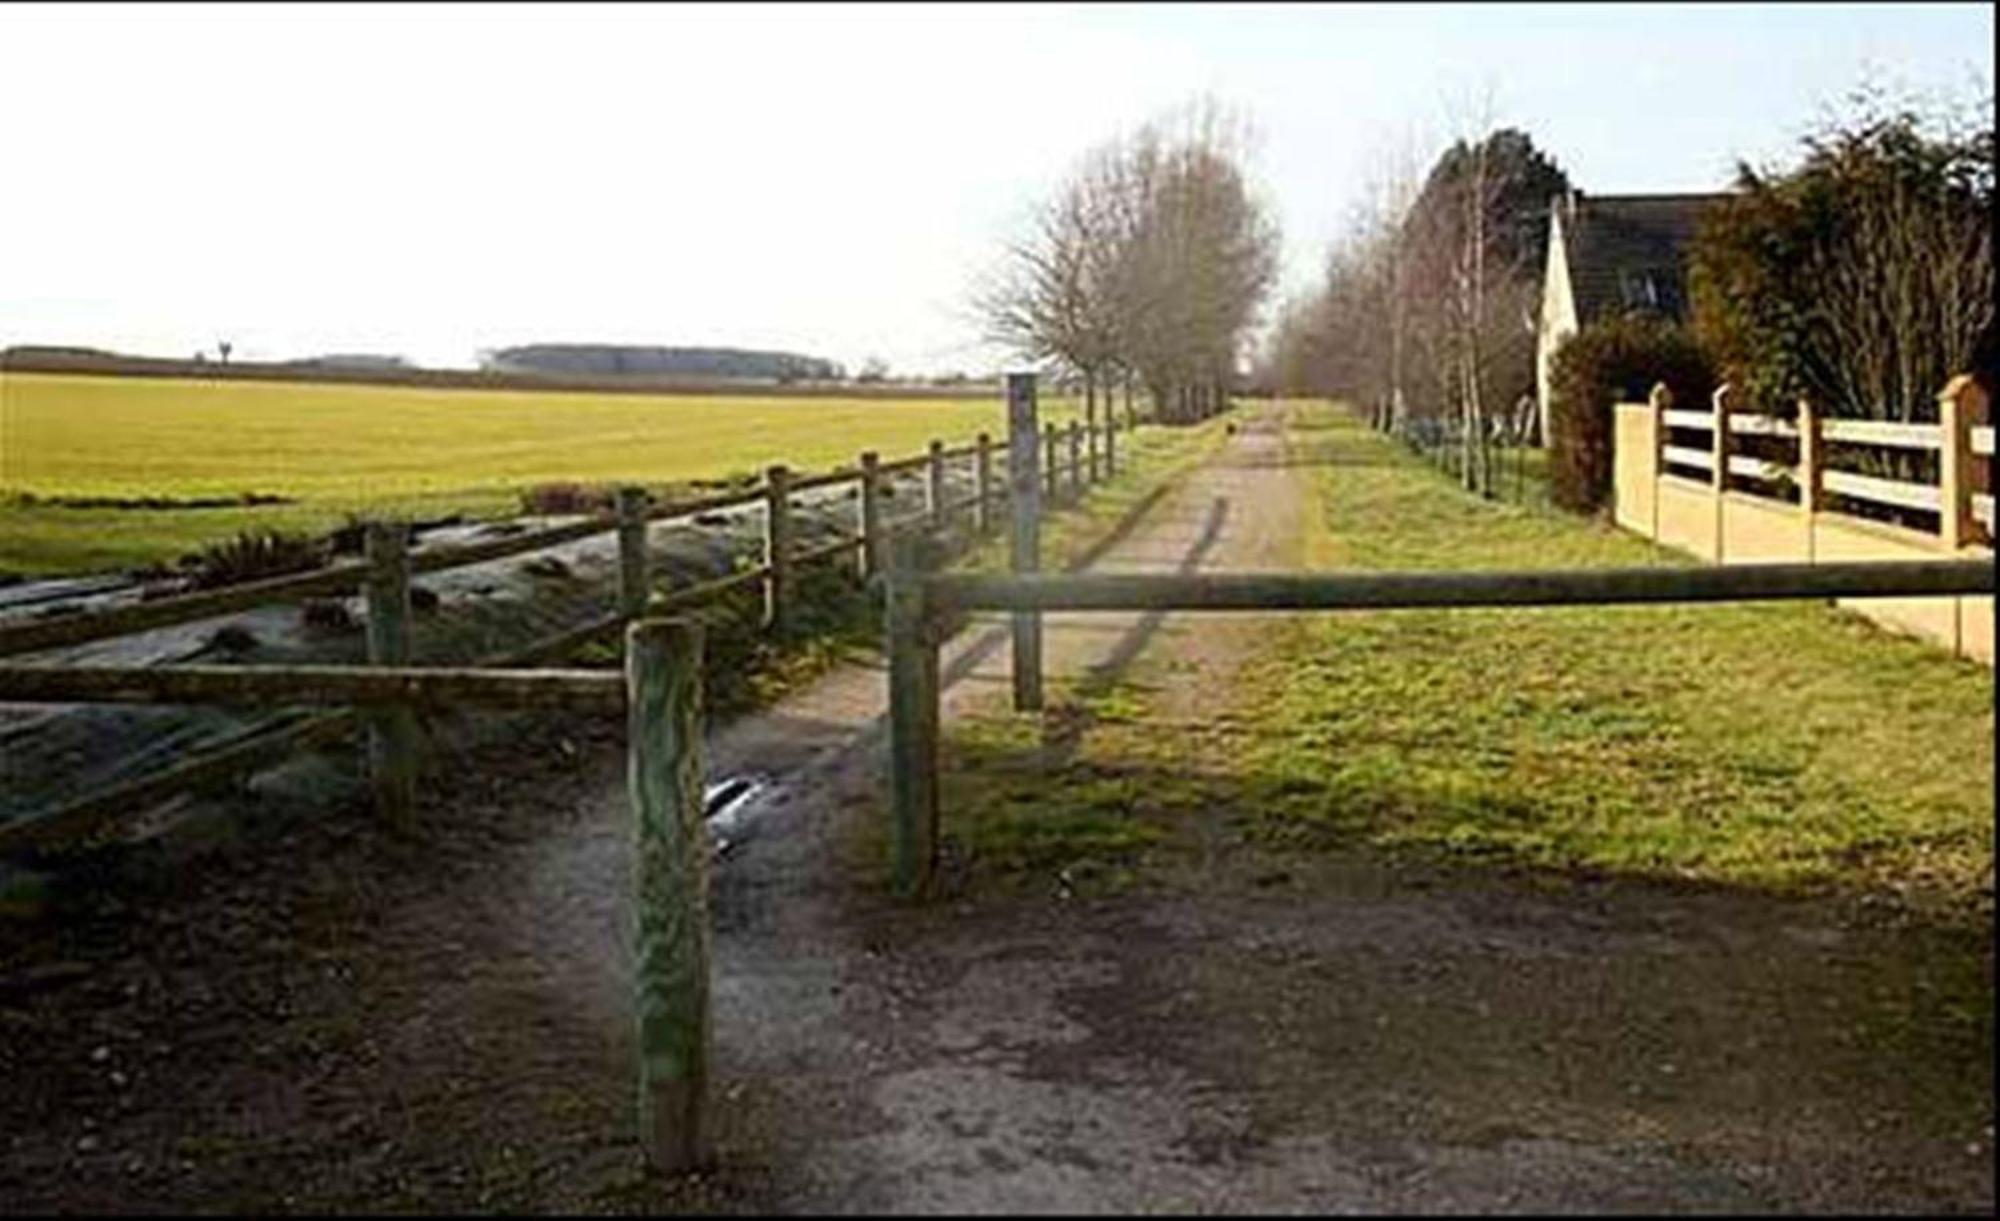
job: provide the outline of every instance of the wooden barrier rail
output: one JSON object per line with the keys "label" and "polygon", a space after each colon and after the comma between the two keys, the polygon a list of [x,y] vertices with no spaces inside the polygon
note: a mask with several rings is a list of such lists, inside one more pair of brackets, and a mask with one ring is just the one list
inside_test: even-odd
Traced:
{"label": "wooden barrier rail", "polygon": [[[939,625],[950,616],[970,611],[1292,611],[1521,607],[1992,594],[1996,567],[1988,560],[1935,561],[1486,572],[1362,572],[1178,574],[926,575],[909,562],[890,569],[888,585],[890,780],[894,886],[907,897],[927,895],[934,875],[938,834]],[[1040,690],[1039,650],[1025,654],[1017,647],[1013,660],[1014,677]]]}

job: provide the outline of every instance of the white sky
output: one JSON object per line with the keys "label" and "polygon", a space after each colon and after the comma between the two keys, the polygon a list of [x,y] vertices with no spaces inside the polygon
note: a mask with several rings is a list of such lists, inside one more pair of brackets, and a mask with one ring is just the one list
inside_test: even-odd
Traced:
{"label": "white sky", "polygon": [[775,347],[859,363],[880,354],[899,372],[994,368],[962,308],[969,286],[1032,204],[1089,147],[1202,90],[1249,110],[1264,134],[1254,167],[1285,228],[1287,287],[1307,284],[1379,152],[1409,132],[1429,164],[1449,99],[1491,85],[1499,120],[1526,128],[1586,192],[1693,190],[1723,186],[1735,158],[1785,158],[1809,121],[1873,65],[1891,80],[1954,87],[1993,79],[1991,6],[939,6],[36,6],[0,4],[0,343],[73,343],[176,356],[231,338],[243,358],[380,350],[432,364],[468,364],[479,346],[565,340]]}

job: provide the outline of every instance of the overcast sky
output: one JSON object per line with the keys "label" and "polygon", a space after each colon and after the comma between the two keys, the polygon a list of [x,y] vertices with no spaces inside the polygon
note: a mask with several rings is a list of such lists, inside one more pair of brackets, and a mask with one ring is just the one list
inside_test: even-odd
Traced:
{"label": "overcast sky", "polygon": [[1725,185],[1735,159],[1787,158],[1799,133],[1867,69],[1915,87],[1991,88],[1995,15],[1990,5],[760,6],[39,6],[0,4],[0,235],[0,343],[74,343],[181,357],[228,337],[245,358],[376,350],[435,364],[469,364],[476,348],[539,340],[707,344],[791,349],[857,364],[877,354],[899,371],[985,370],[998,363],[962,315],[967,288],[1037,198],[1090,146],[1200,91],[1248,110],[1263,132],[1253,170],[1284,225],[1287,287],[1305,285],[1380,152],[1406,137],[1434,156],[1450,100],[1491,87],[1498,120],[1527,129],[1586,192],[1706,190]]}

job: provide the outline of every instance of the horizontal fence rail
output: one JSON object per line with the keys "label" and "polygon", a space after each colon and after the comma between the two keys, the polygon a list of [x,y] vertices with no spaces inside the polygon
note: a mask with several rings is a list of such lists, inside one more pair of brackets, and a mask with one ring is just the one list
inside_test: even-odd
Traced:
{"label": "horizontal fence rail", "polygon": [[[1377,609],[1540,607],[1992,594],[1996,583],[1992,560],[1925,561],[1576,570],[1147,574],[927,575],[908,568],[891,570],[889,592],[890,810],[894,890],[905,897],[923,898],[933,894],[939,839],[939,622],[965,611],[1325,611]],[[1026,653],[1016,642],[1013,671],[1039,670],[1038,650]]]}
{"label": "horizontal fence rail", "polygon": [[0,666],[0,702],[51,703],[191,703],[284,706],[366,706],[405,705],[437,708],[466,705],[503,709],[616,710],[623,707],[625,681],[617,674],[583,670],[517,670],[473,668],[312,665],[272,666],[192,665],[184,666]]}
{"label": "horizontal fence rail", "polygon": [[1995,567],[1991,561],[1943,560],[1928,562],[1750,565],[1721,568],[1660,568],[1454,572],[1138,574],[1084,574],[1056,576],[939,575],[926,583],[926,600],[938,610],[1170,610],[1243,611],[1535,606],[1989,594],[1995,590]]}

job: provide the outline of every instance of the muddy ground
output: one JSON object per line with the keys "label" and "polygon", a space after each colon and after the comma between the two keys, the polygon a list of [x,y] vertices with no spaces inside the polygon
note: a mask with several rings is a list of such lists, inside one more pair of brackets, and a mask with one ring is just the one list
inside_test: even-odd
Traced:
{"label": "muddy ground", "polygon": [[[633,1143],[621,725],[518,719],[512,746],[463,749],[428,783],[423,834],[400,842],[374,831],[363,808],[300,810],[252,823],[240,842],[178,869],[134,864],[47,926],[9,927],[0,969],[0,1202],[10,1210],[453,1211],[1992,1211],[1991,1029],[1971,1033],[1938,1007],[1991,983],[1991,933],[1901,919],[1877,906],[1600,877],[1549,879],[1351,854],[1285,858],[1227,841],[1114,897],[1076,897],[1061,885],[982,888],[975,863],[954,860],[953,895],[920,910],[888,902],[863,824],[879,816],[881,671],[860,658],[777,706],[712,734],[711,771],[771,781],[715,877],[716,1166],[674,1182],[645,1176]],[[1097,563],[1107,569],[1244,568],[1289,564],[1304,487],[1266,420],[1159,501]],[[1272,626],[1253,617],[1050,616],[1049,669],[1072,677],[1143,672],[1166,721],[1193,717]],[[996,625],[977,621],[948,648],[948,716],[1000,708],[1008,661]]]}

